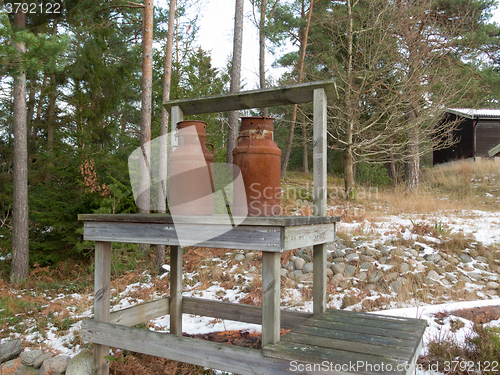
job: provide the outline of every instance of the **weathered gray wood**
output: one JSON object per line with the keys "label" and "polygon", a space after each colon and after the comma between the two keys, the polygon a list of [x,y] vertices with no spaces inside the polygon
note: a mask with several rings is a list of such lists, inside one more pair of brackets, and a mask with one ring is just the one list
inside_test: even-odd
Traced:
{"label": "weathered gray wood", "polygon": [[324,243],[333,242],[335,233],[334,225],[330,224],[316,224],[318,225],[306,226],[297,226],[285,228],[284,239],[284,250],[296,249],[296,248],[308,246],[319,243]]}
{"label": "weathered gray wood", "polygon": [[[254,324],[262,324],[262,306],[257,306],[231,303],[227,302],[190,297],[183,297],[183,313],[211,317],[221,319],[230,320]],[[281,323],[281,327],[287,329],[293,328],[312,316],[311,313],[280,309]]]}
{"label": "weathered gray wood", "polygon": [[[266,374],[281,375],[289,375],[290,362],[265,358],[260,350],[222,344],[185,337],[179,337],[171,334],[154,332],[147,330],[99,322],[91,319],[83,321],[82,336],[84,341],[91,342],[173,360],[245,375],[262,375]],[[306,372],[295,372],[300,375]]]}
{"label": "weathered gray wood", "polygon": [[170,331],[171,333],[178,336],[182,336],[182,312],[183,308],[182,293],[183,286],[182,281],[182,248],[179,246],[171,246],[170,255]]}
{"label": "weathered gray wood", "polygon": [[[181,230],[181,238],[202,247],[207,247],[254,250],[260,250],[281,252],[281,227],[239,226],[219,235],[221,229],[219,225],[201,224],[182,224],[182,228],[171,224],[146,224],[140,225],[128,222],[123,223],[113,222],[97,222],[85,221],[84,226],[84,239],[92,241],[108,241],[130,243],[160,244],[177,246],[181,244],[179,240],[177,231]],[[206,240],[212,232],[214,237]]]}
{"label": "weathered gray wood", "polygon": [[500,153],[500,144],[498,144],[498,145],[494,147],[488,151],[488,155],[489,157],[493,157],[498,154]]}
{"label": "weathered gray wood", "polygon": [[[275,226],[284,227],[320,224],[329,224],[339,222],[340,217],[295,216],[253,217],[240,218],[235,216],[233,221],[238,222],[244,221],[239,225],[244,226]],[[79,214],[78,219],[83,221],[94,222],[111,222],[136,223],[174,224],[174,219],[171,215],[151,213],[153,214]],[[231,221],[227,215],[199,215],[195,216],[189,215],[175,216],[175,223],[192,224],[231,225]]]}
{"label": "weathered gray wood", "polygon": [[333,98],[335,94],[335,85],[334,80],[328,80],[324,81],[311,82],[300,84],[284,86],[276,88],[270,88],[217,95],[205,97],[173,100],[164,103],[163,106],[168,110],[177,106],[183,111],[184,115],[189,115],[207,113],[223,112],[237,110],[305,103],[313,102],[313,91],[319,88],[323,89],[328,95],[328,97]]}
{"label": "weathered gray wood", "polygon": [[[344,365],[347,373],[356,374],[378,375],[383,374],[404,374],[407,361],[403,360],[393,359],[388,356],[383,357],[358,353],[353,353],[346,351],[326,348],[314,345],[299,344],[282,341],[276,344],[267,346],[262,349],[265,356],[291,361],[296,361],[320,365],[325,363],[332,367]],[[382,363],[384,366],[382,370]]]}
{"label": "weathered gray wood", "polygon": [[371,319],[375,321],[380,321],[402,323],[406,323],[400,327],[406,327],[410,324],[412,325],[425,326],[427,325],[426,321],[422,319],[415,318],[394,316],[388,315],[384,315],[380,313],[374,313],[358,312],[346,310],[338,309],[327,309],[328,314],[323,317],[327,318],[333,316],[345,316],[349,317],[354,316],[358,318]]}
{"label": "weathered gray wood", "polygon": [[331,349],[334,349],[357,353],[373,355],[387,357],[385,356],[390,356],[390,358],[406,360],[413,354],[414,348],[408,348],[393,346],[388,346],[372,343],[366,343],[341,339],[334,339],[330,337],[317,336],[305,333],[288,332],[282,339],[282,341],[298,344],[313,345]]}
{"label": "weathered gray wood", "polygon": [[269,344],[273,344],[278,342],[280,338],[280,253],[263,252],[262,257],[262,342],[262,346]]}
{"label": "weathered gray wood", "polygon": [[[109,242],[95,242],[95,267],[94,290],[94,319],[97,321],[108,322],[110,318],[110,292],[111,258],[111,250],[112,244]],[[94,363],[97,375],[109,375],[109,362],[103,358],[109,354],[109,346],[105,345],[94,345]]]}
{"label": "weathered gray wood", "polygon": [[[314,110],[313,127],[313,215],[323,217],[327,215],[327,147],[327,98],[324,89],[319,88],[314,90],[313,112]],[[326,289],[327,285],[326,262],[326,244],[315,244],[313,247],[313,314],[323,314],[326,310]],[[335,235],[333,227],[331,236]]]}
{"label": "weathered gray wood", "polygon": [[171,117],[171,127],[172,135],[175,130],[176,130],[178,121],[179,122],[184,120],[183,119],[184,114],[182,110],[179,106],[171,106],[170,119]]}
{"label": "weathered gray wood", "polygon": [[166,297],[158,300],[145,303],[113,312],[111,312],[109,322],[127,326],[132,326],[150,321],[150,320],[158,318],[169,314],[170,297]]}

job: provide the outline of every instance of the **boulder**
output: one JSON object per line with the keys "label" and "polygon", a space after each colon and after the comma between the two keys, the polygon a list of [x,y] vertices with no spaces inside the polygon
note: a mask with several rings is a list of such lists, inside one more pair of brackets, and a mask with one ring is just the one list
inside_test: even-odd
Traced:
{"label": "boulder", "polygon": [[486,285],[488,289],[498,289],[500,286],[500,284],[496,282],[488,282]]}
{"label": "boulder", "polygon": [[356,253],[351,253],[345,256],[345,260],[348,262],[359,261],[359,255]]}
{"label": "boulder", "polygon": [[26,366],[33,366],[33,361],[39,356],[43,354],[43,350],[25,350],[25,351],[21,353],[20,357],[22,361],[22,363]]}
{"label": "boulder", "polygon": [[234,259],[236,262],[240,262],[244,260],[245,259],[245,255],[243,254],[237,254]]}
{"label": "boulder", "polygon": [[21,340],[9,340],[2,342],[0,345],[1,363],[8,361],[19,356],[22,350],[22,344]]}
{"label": "boulder", "polygon": [[348,265],[345,267],[344,276],[347,278],[353,277],[355,275],[356,271],[356,267],[352,265]]}
{"label": "boulder", "polygon": [[44,361],[41,366],[39,370],[39,375],[52,375],[65,374],[66,370],[71,357],[63,355],[58,355],[58,356],[50,358]]}
{"label": "boulder", "polygon": [[69,362],[66,371],[66,375],[94,375],[95,368],[94,365],[93,354],[90,352],[81,352],[73,357]]}
{"label": "boulder", "polygon": [[346,264],[342,262],[343,263],[337,263],[332,266],[332,270],[335,274],[339,273],[344,274],[344,273],[346,269]]}
{"label": "boulder", "polygon": [[471,256],[467,255],[469,254],[462,253],[459,257],[462,262],[467,263],[471,262],[472,260]]}
{"label": "boulder", "polygon": [[296,270],[303,270],[303,268],[306,263],[306,262],[303,258],[297,257],[295,260],[294,265]]}
{"label": "boulder", "polygon": [[42,364],[44,361],[53,357],[52,353],[44,353],[34,359],[33,363],[33,367],[38,368],[40,368]]}
{"label": "boulder", "polygon": [[311,261],[310,263],[306,263],[303,268],[304,273],[312,273],[314,268],[313,264]]}
{"label": "boulder", "polygon": [[432,270],[428,272],[428,277],[434,280],[439,280],[440,278],[440,276],[436,271]]}

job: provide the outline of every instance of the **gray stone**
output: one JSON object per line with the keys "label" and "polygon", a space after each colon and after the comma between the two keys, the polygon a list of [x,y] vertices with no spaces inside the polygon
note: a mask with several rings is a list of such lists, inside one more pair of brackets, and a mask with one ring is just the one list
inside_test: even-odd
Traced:
{"label": "gray stone", "polygon": [[413,249],[408,249],[408,252],[411,256],[416,257],[420,254],[419,253],[417,250]]}
{"label": "gray stone", "polygon": [[1,368],[2,372],[1,370],[0,374],[6,373],[8,374],[13,373],[14,369],[18,367],[21,363],[21,359],[19,358],[15,358],[2,363]]}
{"label": "gray stone", "polygon": [[426,268],[426,266],[421,263],[418,263],[415,268],[417,270],[415,271],[421,272],[425,272]]}
{"label": "gray stone", "polygon": [[339,249],[334,249],[331,253],[332,258],[343,258],[344,256],[344,251],[343,251]]}
{"label": "gray stone", "polygon": [[306,262],[304,259],[299,257],[300,258],[296,258],[294,263],[296,271],[297,270],[303,270],[303,268]]}
{"label": "gray stone", "polygon": [[335,274],[339,273],[344,274],[346,269],[346,264],[344,263],[337,263],[332,266],[332,270]]}
{"label": "gray stone", "polygon": [[339,258],[341,257],[337,258],[333,258],[332,261],[334,263],[344,262],[347,260],[343,257]]}
{"label": "gray stone", "polygon": [[407,263],[402,263],[400,266],[400,271],[403,273],[405,273],[409,271],[410,269],[410,265]]}
{"label": "gray stone", "polygon": [[256,270],[258,269],[254,266],[251,266],[248,271],[251,273],[258,271]]}
{"label": "gray stone", "polygon": [[450,266],[450,263],[443,259],[441,259],[438,263],[439,266],[443,268],[448,268],[446,267]]}
{"label": "gray stone", "polygon": [[427,275],[424,279],[424,281],[427,285],[431,285],[430,286],[435,284],[436,282],[435,280],[428,276]]}
{"label": "gray stone", "polygon": [[326,276],[329,278],[333,276],[333,271],[329,268],[327,268],[326,272]]}
{"label": "gray stone", "polygon": [[314,268],[313,264],[311,261],[310,263],[306,263],[303,268],[304,273],[312,273]]}
{"label": "gray stone", "polygon": [[282,277],[286,277],[289,271],[287,269],[283,268],[280,269],[280,274]]}
{"label": "gray stone", "polygon": [[424,259],[425,259],[430,262],[438,263],[441,259],[441,256],[439,254],[435,253],[431,254],[428,254],[424,255]]}
{"label": "gray stone", "polygon": [[379,254],[378,253],[375,249],[367,247],[366,247],[364,251],[364,253],[366,256],[375,257]]}
{"label": "gray stone", "polygon": [[391,290],[396,293],[400,293],[402,289],[403,285],[401,281],[397,280],[392,282],[391,281],[390,286]]}
{"label": "gray stone", "polygon": [[383,274],[383,272],[381,271],[375,271],[377,272],[373,272],[369,278],[369,282],[372,283],[376,283],[382,278]]}
{"label": "gray stone", "polygon": [[471,262],[472,260],[472,258],[468,255],[464,253],[462,253],[459,257],[462,262],[467,263]]}
{"label": "gray stone", "polygon": [[500,286],[500,284],[496,282],[488,282],[486,285],[488,289],[498,289]]}
{"label": "gray stone", "polygon": [[474,280],[476,280],[477,281],[482,279],[482,276],[480,272],[476,272],[472,271],[474,272],[468,272],[467,275]]}
{"label": "gray stone", "polygon": [[291,272],[295,270],[294,263],[291,261],[287,261],[286,263],[285,261],[284,268]]}
{"label": "gray stone", "polygon": [[392,250],[392,254],[398,256],[402,256],[400,257],[404,256],[404,248],[401,246],[399,246],[397,247]]}
{"label": "gray stone", "polygon": [[394,272],[389,272],[391,273],[386,274],[386,279],[389,280],[396,280],[398,278],[399,274],[400,273]]}
{"label": "gray stone", "polygon": [[293,279],[299,279],[304,274],[302,270],[296,270],[294,271],[289,273],[289,277]]}
{"label": "gray stone", "polygon": [[368,284],[367,287],[367,289],[371,291],[375,291],[376,289],[376,285],[374,284]]}
{"label": "gray stone", "polygon": [[93,354],[89,352],[81,352],[75,356],[69,361],[68,366],[66,371],[66,375],[93,375],[95,369],[94,365]]}
{"label": "gray stone", "polygon": [[304,282],[311,282],[312,284],[313,274],[311,273],[306,273],[308,274],[303,274],[299,279],[299,281]]}
{"label": "gray stone", "polygon": [[355,253],[351,253],[351,254],[346,255],[345,260],[349,262],[355,261],[359,261],[359,255]]}
{"label": "gray stone", "polygon": [[387,259],[386,257],[382,257],[379,259],[379,263],[382,264],[387,264]]}
{"label": "gray stone", "polygon": [[477,269],[485,271],[483,270],[486,270],[486,267],[483,265],[479,263],[475,263],[473,266]]}
{"label": "gray stone", "polygon": [[382,248],[380,250],[381,255],[384,256],[388,256],[390,253],[390,248],[387,246],[382,246]]}
{"label": "gray stone", "polygon": [[363,262],[362,264],[361,262],[360,268],[364,270],[367,270],[371,268],[372,266],[372,264],[368,262]]}
{"label": "gray stone", "polygon": [[451,283],[445,278],[444,278],[440,280],[441,283],[446,286],[451,286]]}
{"label": "gray stone", "polygon": [[16,358],[18,357],[22,350],[22,344],[21,340],[8,340],[0,344],[1,363],[5,362],[11,359]]}
{"label": "gray stone", "polygon": [[21,363],[14,373],[14,375],[39,375],[39,369],[35,368],[32,366],[27,366],[22,363]]}
{"label": "gray stone", "polygon": [[44,361],[41,366],[39,370],[39,375],[48,375],[51,371],[52,373],[51,375],[65,374],[66,370],[71,357],[63,355],[58,355],[58,356],[50,358]]}
{"label": "gray stone", "polygon": [[377,260],[374,257],[366,255],[362,255],[360,258],[361,261],[364,262],[374,263]]}
{"label": "gray stone", "polygon": [[40,368],[43,362],[53,357],[52,353],[46,353],[42,354],[33,360],[33,367],[38,368]]}
{"label": "gray stone", "polygon": [[20,358],[21,358],[23,364],[27,366],[32,366],[33,364],[34,359],[35,359],[42,354],[43,354],[43,350],[26,350],[20,354]]}
{"label": "gray stone", "polygon": [[428,277],[429,277],[434,280],[439,280],[440,278],[440,276],[436,271],[432,270],[428,272]]}
{"label": "gray stone", "polygon": [[345,267],[344,276],[347,278],[353,277],[354,276],[356,271],[356,267],[352,265],[348,265]]}
{"label": "gray stone", "polygon": [[487,264],[489,263],[487,258],[483,256],[476,256],[475,258],[477,262],[479,262]]}
{"label": "gray stone", "polygon": [[367,279],[367,273],[365,272],[360,272],[358,275],[358,279],[361,281],[366,281]]}
{"label": "gray stone", "polygon": [[331,280],[332,280],[332,282],[336,284],[340,283],[343,279],[344,278],[342,274],[339,273],[339,274],[334,275]]}
{"label": "gray stone", "polygon": [[250,261],[254,259],[254,258],[257,254],[253,252],[248,252],[245,256],[246,259]]}
{"label": "gray stone", "polygon": [[452,274],[448,273],[446,275],[446,279],[452,283],[456,283],[457,282],[457,278]]}
{"label": "gray stone", "polygon": [[236,262],[240,262],[244,260],[245,259],[245,255],[243,254],[237,254],[234,259]]}

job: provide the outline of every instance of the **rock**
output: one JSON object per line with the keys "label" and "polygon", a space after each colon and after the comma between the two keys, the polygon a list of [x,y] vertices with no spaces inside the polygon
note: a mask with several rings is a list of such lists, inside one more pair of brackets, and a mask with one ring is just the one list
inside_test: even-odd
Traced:
{"label": "rock", "polygon": [[346,269],[346,264],[344,263],[337,263],[332,266],[332,270],[335,274],[339,273],[344,274]]}
{"label": "rock", "polygon": [[356,267],[352,265],[348,265],[345,267],[344,276],[347,278],[353,277],[355,275],[356,271]]}
{"label": "rock", "polygon": [[381,264],[385,264],[387,263],[387,259],[386,257],[382,257],[379,259],[379,263]]}
{"label": "rock", "polygon": [[27,366],[22,363],[21,363],[15,372],[14,375],[39,375],[39,369],[35,368],[32,366]]}
{"label": "rock", "polygon": [[52,375],[64,374],[67,368],[70,358],[69,356],[62,355],[58,355],[58,356],[50,358],[44,361],[41,366],[39,370],[39,375],[47,375],[52,372]]}
{"label": "rock", "polygon": [[450,266],[450,263],[443,259],[441,259],[438,263],[439,266],[443,268],[448,268],[446,267]]}
{"label": "rock", "polygon": [[257,254],[253,252],[249,252],[245,255],[245,259],[250,261],[254,259],[254,258]]}
{"label": "rock", "polygon": [[441,256],[439,254],[435,253],[431,254],[428,254],[424,255],[424,259],[430,262],[438,263],[441,259]]}
{"label": "rock", "polygon": [[331,278],[333,276],[333,272],[332,269],[328,268],[327,268],[326,272],[326,276],[329,278]]}
{"label": "rock", "polygon": [[428,277],[429,277],[434,280],[439,280],[440,278],[440,276],[436,271],[432,270],[428,272]]}
{"label": "rock", "polygon": [[446,275],[446,279],[450,282],[452,283],[456,283],[457,282],[457,278],[452,274],[448,273]]}
{"label": "rock", "polygon": [[482,279],[482,277],[481,273],[477,272],[468,272],[467,275],[468,276],[474,280],[476,280],[477,281]]}
{"label": "rock", "polygon": [[417,256],[418,258],[419,252],[417,250],[413,249],[408,249],[408,253],[412,256],[416,258]]}
{"label": "rock", "polygon": [[364,255],[363,254],[360,258],[362,262],[366,262],[373,263],[377,260],[371,256]]}
{"label": "rock", "polygon": [[1,363],[5,362],[14,358],[18,357],[22,350],[22,344],[21,340],[8,340],[0,344]]}
{"label": "rock", "polygon": [[472,260],[472,258],[468,255],[464,253],[462,253],[459,257],[462,262],[467,263],[471,262]]}
{"label": "rock", "polygon": [[344,278],[342,274],[338,273],[339,274],[334,275],[331,280],[332,280],[332,282],[336,284],[340,283],[343,279]]}
{"label": "rock", "polygon": [[401,281],[397,280],[392,282],[391,282],[389,286],[390,286],[391,290],[396,293],[400,293],[402,289],[403,285],[403,283]]}
{"label": "rock", "polygon": [[401,273],[405,273],[409,271],[410,269],[410,265],[407,263],[402,263],[400,266],[400,271]]}
{"label": "rock", "polygon": [[245,255],[243,254],[237,254],[234,259],[236,262],[240,262],[244,260],[245,259]]}
{"label": "rock", "polygon": [[313,278],[313,274],[311,273],[306,273],[308,274],[304,274],[298,279],[302,282],[312,282]]}
{"label": "rock", "polygon": [[483,256],[476,256],[475,258],[477,262],[488,264],[489,262],[488,263],[488,258],[487,258]]}
{"label": "rock", "polygon": [[373,291],[377,290],[376,289],[376,285],[374,284],[369,284],[366,286],[368,290]]}
{"label": "rock", "polygon": [[27,366],[31,366],[33,365],[33,361],[39,356],[43,354],[43,350],[26,350],[20,354],[20,358],[21,358],[23,364]]}
{"label": "rock", "polygon": [[343,253],[345,252],[339,249],[334,249],[331,253],[332,258],[343,258],[345,254]]}
{"label": "rock", "polygon": [[368,247],[367,246],[364,250],[364,255],[371,257],[376,257],[378,254],[376,250]]}
{"label": "rock", "polygon": [[339,258],[334,258],[332,259],[332,263],[346,262],[345,261],[347,260],[343,257]]}
{"label": "rock", "polygon": [[474,271],[474,267],[469,266],[465,266],[463,267],[464,271],[469,272]]}
{"label": "rock", "polygon": [[417,270],[415,271],[421,272],[425,272],[427,267],[421,263],[418,263],[415,268]]}
{"label": "rock", "polygon": [[297,270],[303,270],[303,268],[306,263],[306,262],[303,258],[297,257],[299,258],[296,258],[294,263],[296,271]]}
{"label": "rock", "polygon": [[479,263],[475,263],[474,266],[475,268],[479,270],[483,270],[483,272],[486,268],[485,266]]}
{"label": "rock", "polygon": [[359,261],[359,255],[356,253],[353,253],[346,255],[345,259],[347,262],[358,261]]}
{"label": "rock", "polygon": [[53,357],[52,353],[46,353],[42,354],[33,360],[33,367],[38,368],[40,368],[43,362]]}
{"label": "rock", "polygon": [[294,271],[289,273],[289,277],[293,279],[299,279],[304,274],[302,270],[296,270]]}
{"label": "rock", "polygon": [[386,274],[386,279],[389,280],[396,280],[398,278],[399,274],[400,273],[394,272],[389,272],[391,273]]}
{"label": "rock", "polygon": [[381,255],[385,257],[389,255],[390,255],[390,248],[387,246],[382,246],[382,248],[380,250]]}
{"label": "rock", "polygon": [[11,374],[15,373],[15,371],[21,364],[21,360],[20,358],[16,358],[7,361],[1,364],[1,370],[0,374]]}
{"label": "rock", "polygon": [[401,246],[399,246],[397,247],[392,250],[392,254],[398,256],[403,257],[404,255],[404,248]]}
{"label": "rock", "polygon": [[294,263],[292,261],[289,261],[285,262],[285,263],[283,267],[289,271],[291,272],[295,270]]}
{"label": "rock", "polygon": [[248,271],[250,272],[248,273],[253,273],[257,271],[257,268],[255,266],[251,266]]}
{"label": "rock", "polygon": [[498,289],[500,286],[500,284],[496,282],[488,282],[486,285],[488,289]]}
{"label": "rock", "polygon": [[435,280],[428,276],[427,275],[424,279],[425,284],[426,284],[430,286],[434,285],[436,282]]}
{"label": "rock", "polygon": [[361,281],[366,281],[367,279],[367,273],[365,272],[360,272],[358,275],[358,279]]}
{"label": "rock", "polygon": [[373,272],[369,278],[369,282],[374,284],[378,282],[382,277],[383,276],[383,272],[381,271],[375,271],[377,272]]}
{"label": "rock", "polygon": [[93,375],[95,367],[94,366],[93,354],[89,352],[81,352],[75,356],[69,361],[68,366],[66,371],[66,375]]}
{"label": "rock", "polygon": [[303,268],[304,273],[312,273],[314,267],[312,262],[308,263],[306,263]]}
{"label": "rock", "polygon": [[280,271],[280,276],[285,277],[286,277],[289,271],[287,269],[283,268],[281,268]]}
{"label": "rock", "polygon": [[360,265],[360,269],[367,270],[371,268],[372,266],[372,264],[368,262],[364,262]]}
{"label": "rock", "polygon": [[440,280],[440,281],[443,285],[447,286],[451,286],[451,283],[445,278],[443,279]]}

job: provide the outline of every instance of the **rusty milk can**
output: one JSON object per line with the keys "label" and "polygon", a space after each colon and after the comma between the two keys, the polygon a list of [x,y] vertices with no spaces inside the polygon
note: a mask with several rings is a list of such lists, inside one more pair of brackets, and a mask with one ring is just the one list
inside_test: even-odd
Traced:
{"label": "rusty milk can", "polygon": [[233,151],[233,163],[239,167],[241,171],[246,193],[248,212],[248,216],[279,216],[281,212],[280,206],[281,190],[280,182],[281,164],[281,151],[273,140],[273,118],[261,116],[256,117],[242,117],[241,122],[240,135],[237,141],[237,145]]}
{"label": "rusty milk can", "polygon": [[[202,121],[192,121],[182,121],[177,124],[177,134],[179,141],[178,147],[174,149],[170,157],[169,170],[169,207],[172,214],[177,215],[209,215],[214,213],[213,182],[212,172],[214,160],[213,149],[213,145],[206,142],[206,123]],[[212,153],[208,150],[207,146],[212,146]]]}

